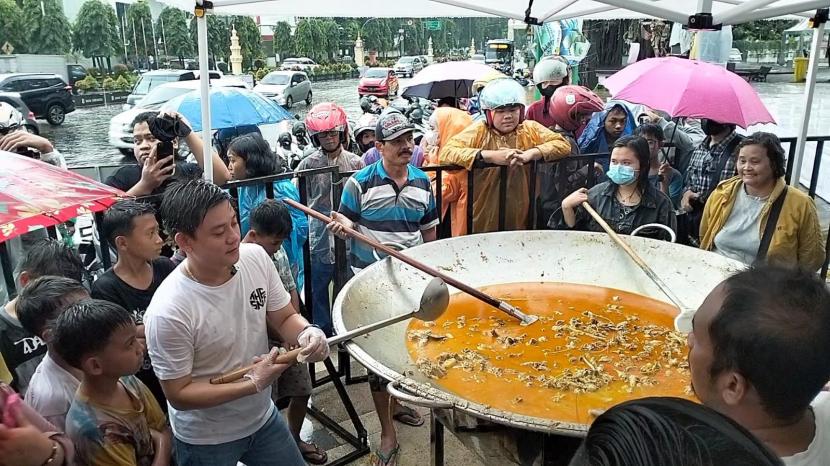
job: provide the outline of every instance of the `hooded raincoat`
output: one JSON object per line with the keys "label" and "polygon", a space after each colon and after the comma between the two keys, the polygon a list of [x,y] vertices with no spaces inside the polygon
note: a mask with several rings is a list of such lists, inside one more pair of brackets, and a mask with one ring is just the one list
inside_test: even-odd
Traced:
{"label": "hooded raincoat", "polygon": [[[452,212],[451,217],[452,221],[451,232],[453,237],[465,235],[467,231],[467,172],[462,169],[442,174],[441,185],[442,201],[439,207],[440,217],[443,223],[448,211]],[[426,166],[432,166],[440,165],[439,153],[451,138],[460,133],[473,123],[472,117],[464,111],[447,107],[437,109],[435,113],[437,122],[438,145],[430,149],[426,157]],[[433,173],[429,175],[434,178]],[[434,186],[434,191],[438,188]]]}
{"label": "hooded raincoat", "polygon": [[[607,141],[605,129],[605,121],[609,112],[613,109],[618,107],[623,109],[626,114],[626,124],[620,137],[633,134],[637,124],[636,120],[632,111],[627,105],[618,101],[612,101],[607,104],[605,109],[601,112],[594,113],[584,130],[578,139],[580,153],[584,154],[605,153],[610,153],[610,148]],[[610,156],[605,158],[598,158],[597,162],[603,165],[603,171],[607,171],[610,161]]]}
{"label": "hooded raincoat", "polygon": [[[525,151],[536,147],[540,150],[545,160],[550,161],[568,156],[571,152],[571,147],[565,138],[534,121],[525,120],[511,133],[503,135],[488,126],[485,121],[478,121],[451,139],[439,152],[440,163],[462,166],[472,171],[477,153],[482,150],[497,150],[511,148]],[[478,233],[497,231],[499,227],[499,179],[501,168],[475,169],[473,201],[473,232]],[[525,229],[529,227],[528,222],[530,202],[530,167],[526,165],[520,167],[508,168],[506,205],[500,207],[505,209],[505,230]]]}

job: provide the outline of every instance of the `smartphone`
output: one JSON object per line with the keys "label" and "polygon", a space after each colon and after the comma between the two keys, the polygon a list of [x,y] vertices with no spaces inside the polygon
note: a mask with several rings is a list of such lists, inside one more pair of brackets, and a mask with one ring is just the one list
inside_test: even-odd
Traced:
{"label": "smartphone", "polygon": [[[168,157],[174,156],[174,147],[172,141],[159,141],[156,150],[156,160],[161,160]],[[173,157],[171,160],[170,165],[174,166],[171,176],[175,174],[175,158]]]}

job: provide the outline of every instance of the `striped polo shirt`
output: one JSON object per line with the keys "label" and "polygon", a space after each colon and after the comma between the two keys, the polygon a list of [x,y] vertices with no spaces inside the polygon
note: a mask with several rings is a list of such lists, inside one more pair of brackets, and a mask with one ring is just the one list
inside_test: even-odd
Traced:
{"label": "striped polo shirt", "polygon": [[[388,176],[381,160],[360,170],[347,180],[343,192],[339,212],[357,224],[358,231],[382,243],[394,243],[408,248],[423,243],[422,230],[427,230],[437,226],[439,221],[436,205],[428,176],[418,168],[408,165],[407,180],[404,186],[399,189],[395,181]],[[361,269],[376,261],[372,248],[357,241],[352,241],[350,257],[352,267]]]}

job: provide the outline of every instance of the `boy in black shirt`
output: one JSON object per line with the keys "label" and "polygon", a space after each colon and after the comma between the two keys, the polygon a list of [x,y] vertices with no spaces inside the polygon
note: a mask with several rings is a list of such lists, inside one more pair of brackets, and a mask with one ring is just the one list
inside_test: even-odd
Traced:
{"label": "boy in black shirt", "polygon": [[[169,259],[160,255],[163,242],[159,234],[159,226],[152,205],[131,200],[125,200],[114,204],[104,215],[102,229],[110,244],[117,249],[118,257],[116,264],[92,284],[92,298],[110,301],[123,307],[131,313],[136,324],[139,338],[144,340],[143,316],[156,290],[161,283],[176,267]],[[144,364],[136,375],[152,392],[166,413],[167,407],[166,400],[158,380],[153,372],[149,356],[145,354]]]}
{"label": "boy in black shirt", "polygon": [[[39,337],[25,330],[17,318],[16,297],[0,308],[0,355],[5,362],[12,376],[11,385],[22,397],[25,393],[28,383],[47,351],[45,342]],[[18,290],[24,287],[31,281],[44,275],[53,275],[81,281],[83,273],[83,264],[77,252],[63,243],[52,239],[44,239],[33,243],[15,269],[15,278]]]}

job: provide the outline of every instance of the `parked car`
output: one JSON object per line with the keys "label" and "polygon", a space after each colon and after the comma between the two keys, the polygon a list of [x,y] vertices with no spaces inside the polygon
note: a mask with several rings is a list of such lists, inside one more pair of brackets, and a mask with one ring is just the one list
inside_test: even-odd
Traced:
{"label": "parked car", "polygon": [[731,48],[729,55],[728,61],[731,62],[741,63],[743,60],[742,52],[737,48]]}
{"label": "parked car", "polygon": [[21,113],[25,119],[25,126],[28,132],[35,134],[39,134],[39,127],[36,121],[34,113],[29,109],[18,93],[4,92],[0,92],[0,102],[4,102],[9,104]]}
{"label": "parked car", "polygon": [[319,65],[309,58],[303,57],[297,58],[289,58],[284,60],[281,65],[281,70],[285,71],[296,70],[307,72],[318,67]]}
{"label": "parked car", "polygon": [[358,85],[358,93],[360,97],[371,95],[386,97],[398,94],[399,88],[399,83],[398,78],[394,70],[390,68],[369,68],[361,79]]}
{"label": "parked car", "polygon": [[470,57],[470,61],[476,62],[478,63],[485,64],[485,56],[482,54],[475,54]]}
{"label": "parked car", "polygon": [[[159,85],[172,82],[198,80],[200,76],[199,71],[166,69],[162,70],[156,70],[143,73],[136,83],[132,91],[123,107],[124,111],[130,109],[140,100]],[[221,79],[223,75],[220,71],[210,71],[209,76],[210,80]]]}
{"label": "parked car", "polygon": [[[200,88],[200,81],[195,80],[164,83],[160,84],[147,94],[132,107],[113,117],[110,122],[108,137],[110,145],[114,146],[123,154],[129,156],[133,155],[133,140],[132,123],[136,116],[142,112],[158,110],[167,102],[179,96]],[[246,83],[239,78],[223,78],[211,81],[211,86],[247,88]]]}
{"label": "parked car", "polygon": [[66,114],[75,111],[75,105],[72,94],[72,88],[59,75],[40,73],[13,73],[11,74],[0,74],[0,91],[18,93],[23,101],[38,119],[46,119],[51,125],[59,125],[64,122]]}
{"label": "parked car", "polygon": [[418,57],[421,59],[422,64],[424,68],[430,65],[430,62],[427,56],[424,56],[422,55]]}
{"label": "parked car", "polygon": [[409,77],[413,77],[415,74],[423,69],[425,65],[419,56],[403,56],[395,63],[394,70],[397,75],[401,75]]}
{"label": "parked car", "polygon": [[286,108],[291,108],[295,102],[304,101],[308,107],[311,105],[313,95],[312,90],[311,82],[306,74],[300,71],[273,71],[265,76],[253,89],[268,98],[273,100]]}

